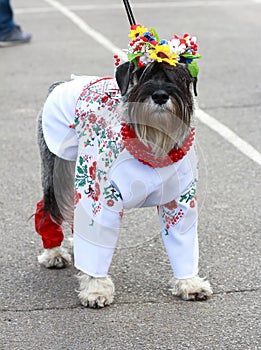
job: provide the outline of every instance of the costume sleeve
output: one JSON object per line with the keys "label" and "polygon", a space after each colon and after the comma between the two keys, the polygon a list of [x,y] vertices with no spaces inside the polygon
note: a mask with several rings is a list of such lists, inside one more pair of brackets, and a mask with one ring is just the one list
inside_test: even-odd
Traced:
{"label": "costume sleeve", "polygon": [[175,278],[180,279],[185,279],[197,275],[198,271],[198,247],[197,224],[197,208],[196,187],[195,180],[184,193],[179,198],[159,207],[159,215],[161,231],[163,240],[171,265]]}
{"label": "costume sleeve", "polygon": [[105,172],[99,168],[96,161],[90,161],[82,156],[80,156],[76,167],[75,186],[74,234],[74,249],[75,265],[78,269],[91,276],[98,277],[103,277],[107,276],[117,241],[119,233],[123,207],[121,195],[117,189],[110,183]]}

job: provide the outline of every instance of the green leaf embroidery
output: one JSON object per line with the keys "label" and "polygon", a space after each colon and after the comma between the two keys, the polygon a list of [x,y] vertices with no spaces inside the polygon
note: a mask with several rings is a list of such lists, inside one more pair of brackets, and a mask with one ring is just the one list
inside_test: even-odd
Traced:
{"label": "green leaf embroidery", "polygon": [[85,186],[86,182],[85,180],[81,180],[78,184],[78,188],[79,187]]}
{"label": "green leaf embroidery", "polygon": [[78,173],[83,174],[84,174],[84,173],[83,169],[79,166],[77,166],[77,169]]}

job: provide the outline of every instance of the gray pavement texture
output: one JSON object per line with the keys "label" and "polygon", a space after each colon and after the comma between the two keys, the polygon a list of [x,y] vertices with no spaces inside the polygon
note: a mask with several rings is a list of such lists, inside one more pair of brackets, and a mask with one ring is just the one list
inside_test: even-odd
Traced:
{"label": "gray pavement texture", "polygon": [[[26,221],[34,211],[36,201],[41,197],[39,159],[36,141],[36,115],[46,95],[48,86],[54,81],[69,79],[71,74],[113,75],[113,55],[93,39],[85,34],[67,18],[44,0],[14,0],[15,19],[24,29],[33,33],[33,40],[30,44],[0,49],[0,67],[1,205],[0,298],[0,350],[49,349],[53,350],[146,349],[188,349],[231,350],[260,349],[260,167],[228,142],[204,125],[196,121],[200,158],[200,183],[199,188],[200,210],[199,234],[200,240],[200,273],[211,281],[214,291],[213,297],[207,302],[185,302],[171,296],[168,287],[171,271],[158,231],[155,209],[133,211],[125,215],[120,241],[110,271],[116,286],[115,302],[109,307],[98,310],[81,308],[75,292],[77,288],[76,270],[72,266],[63,270],[46,270],[37,264],[37,255],[42,251],[40,239],[34,232],[33,221]],[[260,151],[260,101],[261,85],[260,34],[261,30],[260,1],[243,0],[225,1],[182,1],[145,1],[134,4],[137,21],[157,29],[161,37],[168,37],[173,33],[189,32],[198,36],[202,56],[199,86],[199,104],[202,109],[232,129],[243,139]],[[59,1],[69,7],[87,23],[107,37],[119,48],[127,47],[128,24],[120,1]]]}

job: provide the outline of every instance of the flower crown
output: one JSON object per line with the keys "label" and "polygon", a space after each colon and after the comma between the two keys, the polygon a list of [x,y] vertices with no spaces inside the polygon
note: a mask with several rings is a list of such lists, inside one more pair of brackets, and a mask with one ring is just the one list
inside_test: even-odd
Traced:
{"label": "flower crown", "polygon": [[[197,52],[198,47],[196,41],[196,37],[193,37],[188,34],[184,34],[182,38],[175,34],[170,40],[160,40],[155,30],[153,29],[149,29],[139,24],[136,24],[131,26],[129,37],[130,37],[131,41],[128,48],[128,60],[133,63],[138,67],[142,67],[149,63],[154,61],[161,62],[165,62],[175,67],[179,62],[187,64],[191,75],[196,78],[198,74],[199,69],[195,60],[202,57]],[[117,66],[119,63],[119,58],[116,62]]]}

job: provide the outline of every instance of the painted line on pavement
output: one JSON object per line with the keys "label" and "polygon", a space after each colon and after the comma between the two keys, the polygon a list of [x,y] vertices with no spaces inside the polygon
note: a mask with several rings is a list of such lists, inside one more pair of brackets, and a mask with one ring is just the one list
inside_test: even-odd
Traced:
{"label": "painted line on pavement", "polygon": [[[247,6],[257,3],[261,3],[261,0],[252,0],[252,2],[246,1],[224,1],[203,1],[171,2],[141,3],[143,2],[136,3],[132,3],[132,7],[135,9],[147,9],[170,8],[181,8],[204,7],[215,7],[234,6],[232,7]],[[74,11],[80,11],[105,10],[123,10],[123,5],[119,3],[110,4],[106,3],[107,4],[77,5],[68,5],[67,9]],[[31,7],[27,8],[20,8],[14,9],[15,14],[45,13],[55,11],[55,8],[45,7]]]}
{"label": "painted line on pavement", "polygon": [[[249,144],[230,129],[226,126],[202,110],[200,109],[196,109],[196,117],[203,123],[218,134],[242,153],[249,158],[261,166],[261,154],[254,147]],[[116,46],[109,40],[99,32],[95,30],[88,25],[77,15],[56,0],[44,0],[49,4],[54,7],[58,10],[69,19],[76,25],[86,34],[99,43],[105,48],[112,53],[117,55],[124,60],[128,59],[127,58],[126,54],[122,52],[122,50]]]}
{"label": "painted line on pavement", "polygon": [[118,55],[121,59],[126,60],[127,60],[127,58],[126,54],[124,54],[122,50],[116,46],[109,40],[99,32],[95,30],[91,27],[77,15],[70,10],[59,2],[55,0],[45,0],[46,2],[55,8],[59,11],[65,16],[69,19],[77,26],[86,34],[99,43],[105,48],[108,50],[113,52],[113,53]]}
{"label": "painted line on pavement", "polygon": [[200,122],[204,124],[217,133],[236,148],[242,153],[255,162],[261,166],[261,153],[257,151],[254,147],[241,138],[234,132],[229,128],[202,110],[197,108],[195,112],[197,118]]}

